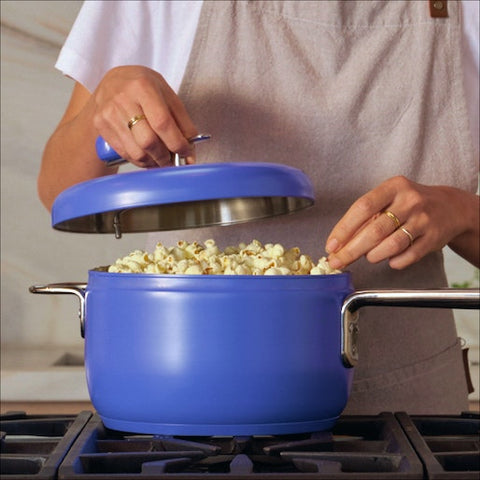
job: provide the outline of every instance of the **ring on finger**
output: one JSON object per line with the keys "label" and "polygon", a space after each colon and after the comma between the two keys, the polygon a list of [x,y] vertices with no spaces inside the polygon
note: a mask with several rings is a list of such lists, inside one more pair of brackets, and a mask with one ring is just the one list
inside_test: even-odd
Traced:
{"label": "ring on finger", "polygon": [[401,223],[397,216],[393,213],[391,211],[385,210],[382,213],[386,215],[393,223],[395,227],[395,230],[399,229],[401,227]]}
{"label": "ring on finger", "polygon": [[128,128],[131,130],[134,125],[142,120],[146,119],[146,116],[143,114],[139,114],[141,115],[136,115],[131,118],[128,122]]}
{"label": "ring on finger", "polygon": [[408,238],[410,243],[410,247],[412,246],[414,242],[414,238],[412,234],[404,227],[400,227],[400,229]]}

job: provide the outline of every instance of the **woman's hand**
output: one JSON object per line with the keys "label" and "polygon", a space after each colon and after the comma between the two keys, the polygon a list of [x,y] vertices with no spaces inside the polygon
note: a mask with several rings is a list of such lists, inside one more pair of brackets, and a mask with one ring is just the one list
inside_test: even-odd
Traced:
{"label": "woman's hand", "polygon": [[418,261],[430,252],[442,249],[446,245],[475,265],[479,265],[479,196],[449,186],[426,186],[413,182],[402,176],[398,176],[387,180],[354,202],[344,216],[333,229],[327,240],[326,249],[329,254],[329,263],[334,268],[344,268],[364,255],[370,263],[377,263],[388,259],[391,267],[395,269],[402,269]]}
{"label": "woman's hand", "polygon": [[[112,69],[106,74],[93,93],[77,82],[74,87],[69,103],[61,120],[48,141],[43,153],[41,169],[38,178],[38,194],[45,206],[50,210],[57,195],[67,188],[77,183],[102,176],[116,173],[117,167],[107,165],[99,159],[95,150],[95,141],[100,134],[121,157],[141,167],[153,167],[171,164],[170,152],[177,153],[186,159],[187,163],[194,163],[193,148],[187,139],[197,134],[197,130],[187,113],[182,103],[160,74],[148,68],[140,66],[124,66]],[[141,119],[133,125],[129,124],[130,120],[138,115]]]}
{"label": "woman's hand", "polygon": [[[93,124],[98,132],[115,150],[123,158],[140,167],[152,167],[168,165],[171,161],[170,152],[175,152],[186,158],[187,163],[194,163],[193,148],[187,139],[198,133],[180,100],[160,74],[146,67],[140,66],[123,66],[109,70],[93,93],[90,101],[93,105]],[[130,121],[137,118],[133,125]]]}

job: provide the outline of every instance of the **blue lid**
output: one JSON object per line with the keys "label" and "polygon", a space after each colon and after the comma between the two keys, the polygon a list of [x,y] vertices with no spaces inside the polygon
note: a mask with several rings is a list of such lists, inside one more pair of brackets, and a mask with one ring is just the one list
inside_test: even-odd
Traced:
{"label": "blue lid", "polygon": [[211,225],[228,225],[292,212],[313,205],[314,199],[313,188],[309,179],[302,171],[292,167],[270,163],[256,163],[227,163],[199,164],[142,170],[102,177],[72,186],[57,197],[52,208],[52,226],[59,230],[88,233],[114,233],[117,237],[126,232],[141,232],[193,228]]}

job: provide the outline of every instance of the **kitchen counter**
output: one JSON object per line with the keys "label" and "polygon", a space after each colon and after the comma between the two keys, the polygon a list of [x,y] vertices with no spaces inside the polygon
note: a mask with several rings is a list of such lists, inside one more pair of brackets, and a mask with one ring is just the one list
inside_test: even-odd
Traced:
{"label": "kitchen counter", "polygon": [[75,415],[82,411],[87,411],[94,412],[95,410],[90,402],[11,402],[2,402],[0,404],[0,413],[4,414],[8,412],[25,412],[30,415]]}
{"label": "kitchen counter", "polygon": [[83,362],[83,348],[54,347],[44,348],[30,348],[10,346],[2,346],[1,353],[0,392],[0,400],[3,404],[9,402],[45,402],[49,403],[56,402],[89,402],[89,398]]}
{"label": "kitchen counter", "polygon": [[[14,411],[22,411],[32,415],[41,414],[77,414],[82,411],[88,411],[95,412],[94,408],[89,401],[81,402],[2,402],[0,404],[0,413],[5,414],[3,413]],[[480,412],[480,403],[476,401],[474,402],[470,402],[470,406],[469,410],[475,412]]]}

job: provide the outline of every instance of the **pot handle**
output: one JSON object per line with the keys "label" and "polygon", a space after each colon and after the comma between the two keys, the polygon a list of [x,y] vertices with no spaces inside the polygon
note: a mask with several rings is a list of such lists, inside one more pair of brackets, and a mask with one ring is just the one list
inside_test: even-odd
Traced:
{"label": "pot handle", "polygon": [[44,285],[35,285],[30,287],[29,290],[31,293],[48,294],[72,294],[77,296],[80,301],[79,315],[80,323],[80,332],[83,339],[85,335],[85,292],[87,285],[86,283],[64,282],[66,283],[56,283]]}
{"label": "pot handle", "polygon": [[368,290],[355,292],[346,297],[343,303],[341,312],[342,343],[341,347],[343,364],[347,367],[354,367],[358,361],[358,349],[357,344],[359,328],[358,323],[358,310],[365,306],[389,306],[435,308],[476,309],[480,309],[480,289],[450,289],[417,290]]}

